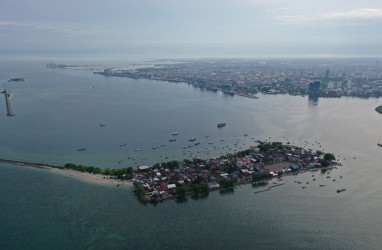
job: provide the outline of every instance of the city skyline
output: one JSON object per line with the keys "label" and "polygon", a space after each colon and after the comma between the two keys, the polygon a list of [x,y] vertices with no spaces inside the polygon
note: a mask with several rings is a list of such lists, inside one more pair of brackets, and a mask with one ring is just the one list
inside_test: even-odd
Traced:
{"label": "city skyline", "polygon": [[382,2],[370,0],[360,2],[355,0],[347,1],[342,0],[334,2],[313,0],[309,1],[296,0],[286,1],[275,0],[203,1],[181,2],[173,0],[156,1],[152,0],[136,1],[125,1],[115,0],[110,2],[100,1],[50,1],[44,0],[34,1],[19,0],[0,3],[0,53],[4,56],[20,55],[39,56],[43,57],[72,55],[83,56],[120,58],[125,57],[164,58],[191,57],[324,57],[377,57],[381,55],[378,42],[382,37],[378,28],[382,21]]}

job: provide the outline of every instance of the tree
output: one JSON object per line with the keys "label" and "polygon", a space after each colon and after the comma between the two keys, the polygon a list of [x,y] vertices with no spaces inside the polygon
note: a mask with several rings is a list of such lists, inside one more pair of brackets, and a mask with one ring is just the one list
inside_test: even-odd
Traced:
{"label": "tree", "polygon": [[257,182],[259,181],[270,177],[270,174],[265,172],[262,172],[258,173],[254,172],[252,175],[252,182]]}
{"label": "tree", "polygon": [[332,161],[336,159],[335,158],[334,154],[329,153],[325,153],[324,158],[324,160],[328,161]]}
{"label": "tree", "polygon": [[138,182],[134,182],[134,192],[137,196],[139,199],[143,199],[145,197],[146,193],[142,184]]}
{"label": "tree", "polygon": [[177,195],[179,196],[177,197],[185,197],[188,190],[187,186],[183,185],[181,186],[177,186],[175,190]]}
{"label": "tree", "polygon": [[179,166],[179,162],[175,160],[173,161],[167,162],[167,164],[166,164],[169,169],[172,170],[178,167]]}
{"label": "tree", "polygon": [[224,188],[228,188],[233,187],[236,182],[236,180],[232,178],[229,178],[225,179],[221,179],[219,182],[220,185]]}
{"label": "tree", "polygon": [[209,187],[207,183],[203,181],[198,181],[194,182],[191,186],[191,190],[195,193],[207,192],[209,191]]}

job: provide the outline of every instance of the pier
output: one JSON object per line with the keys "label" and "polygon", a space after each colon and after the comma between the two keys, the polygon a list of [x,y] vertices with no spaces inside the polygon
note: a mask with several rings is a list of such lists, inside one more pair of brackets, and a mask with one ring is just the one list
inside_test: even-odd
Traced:
{"label": "pier", "polygon": [[6,89],[3,90],[5,91],[0,92],[4,94],[6,102],[7,114],[7,116],[14,116],[14,114],[11,107],[10,101],[10,97],[11,93]]}

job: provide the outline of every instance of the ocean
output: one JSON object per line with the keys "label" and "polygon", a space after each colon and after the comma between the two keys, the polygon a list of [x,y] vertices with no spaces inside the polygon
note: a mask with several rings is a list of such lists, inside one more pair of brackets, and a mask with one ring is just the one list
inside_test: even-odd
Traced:
{"label": "ocean", "polygon": [[[0,249],[7,249],[201,249],[382,249],[381,222],[382,192],[381,169],[382,149],[376,145],[382,133],[382,116],[373,110],[382,103],[380,99],[339,98],[311,100],[307,97],[283,95],[259,95],[259,99],[225,95],[195,88],[187,84],[100,76],[88,71],[68,69],[46,69],[44,62],[10,62],[0,61],[0,82],[13,93],[11,101],[15,116],[7,118],[4,97],[0,105],[0,157],[60,164],[70,162],[103,167],[122,167],[146,165],[169,160],[199,157],[211,157],[247,148],[257,140],[287,141],[299,146],[334,153],[344,165],[330,171],[330,180],[327,173],[311,172],[285,178],[286,184],[261,193],[254,193],[264,188],[244,185],[229,193],[212,192],[206,197],[179,202],[172,200],[155,205],[138,202],[128,187],[105,186],[86,183],[42,169],[9,165],[0,163]],[[200,145],[185,149],[191,137],[196,137]],[[13,77],[25,77],[25,82],[6,82]],[[179,132],[175,142],[169,142],[173,132]],[[227,126],[219,129],[215,126],[220,122],[226,122]],[[346,188],[346,192],[336,193],[337,188]],[[77,148],[87,148],[79,152]],[[304,183],[305,189],[297,181]]]}

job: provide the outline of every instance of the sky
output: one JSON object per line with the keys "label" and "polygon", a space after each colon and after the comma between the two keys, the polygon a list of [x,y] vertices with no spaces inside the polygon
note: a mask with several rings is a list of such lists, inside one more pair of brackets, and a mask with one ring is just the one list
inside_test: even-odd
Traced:
{"label": "sky", "polygon": [[377,57],[382,55],[382,0],[219,0],[93,0],[0,0],[0,56],[24,55],[47,56],[69,55],[73,56],[167,58],[256,57],[362,57],[372,56]]}

